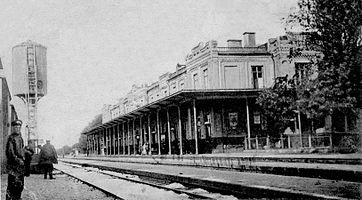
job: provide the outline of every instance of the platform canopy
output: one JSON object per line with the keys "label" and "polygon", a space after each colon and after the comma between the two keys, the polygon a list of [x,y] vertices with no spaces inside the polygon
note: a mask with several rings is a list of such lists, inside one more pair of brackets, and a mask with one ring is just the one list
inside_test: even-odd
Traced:
{"label": "platform canopy", "polygon": [[194,100],[205,100],[238,99],[255,98],[262,89],[206,89],[202,90],[198,89],[197,90],[191,89],[186,90],[182,90],[141,107],[137,109],[122,115],[103,124],[95,127],[83,134],[89,134],[100,129],[107,128],[111,127],[115,125],[138,117],[156,110],[174,105],[178,105],[193,101]]}

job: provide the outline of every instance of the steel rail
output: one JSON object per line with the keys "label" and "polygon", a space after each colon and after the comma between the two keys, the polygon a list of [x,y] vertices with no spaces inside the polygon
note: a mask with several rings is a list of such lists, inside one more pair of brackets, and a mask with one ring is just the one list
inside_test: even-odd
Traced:
{"label": "steel rail", "polygon": [[69,176],[89,186],[97,189],[101,191],[107,195],[108,195],[114,198],[122,200],[126,200],[122,198],[117,195],[102,188],[97,186],[98,185],[93,184],[82,179],[73,175],[62,170],[55,167],[53,168],[58,169],[56,170],[60,171],[68,176]]}
{"label": "steel rail", "polygon": [[[243,195],[251,195],[250,198],[265,198],[265,196],[268,198],[296,198],[300,199],[304,198],[311,199],[345,199],[347,198],[326,195],[294,190],[279,188],[264,186],[239,184],[230,183],[226,184],[217,182],[213,182],[208,180],[200,180],[192,178],[180,179],[172,175],[168,175],[158,174],[156,179],[164,180],[175,180],[172,182],[177,182],[183,184],[189,185],[190,186],[203,188],[209,191],[217,191],[223,194],[234,195],[232,196],[244,198]],[[84,167],[92,167],[104,170],[112,171],[120,173],[129,174],[147,177],[153,177],[145,175],[142,171],[134,171],[126,169],[121,169],[108,166],[94,164],[71,162],[73,161],[61,161],[63,162],[73,164],[80,165]]]}
{"label": "steel rail", "polygon": [[[78,164],[67,162],[61,161],[64,163],[68,163],[68,165],[76,166],[80,168],[83,168],[88,171],[92,171],[106,175],[111,176],[111,177],[120,179],[141,184],[147,185],[161,189],[169,191],[172,191],[178,194],[185,194],[193,198],[202,199],[214,199],[212,198],[204,195],[198,194],[183,190],[174,188],[171,188],[157,184],[150,182],[146,181],[142,181],[124,177],[119,176],[105,172],[101,171],[93,170],[84,167]],[[118,199],[124,199],[108,191],[89,182],[83,180],[78,177],[75,176],[55,167],[58,170],[65,174],[78,180],[99,190],[100,190],[108,195],[109,195]]]}

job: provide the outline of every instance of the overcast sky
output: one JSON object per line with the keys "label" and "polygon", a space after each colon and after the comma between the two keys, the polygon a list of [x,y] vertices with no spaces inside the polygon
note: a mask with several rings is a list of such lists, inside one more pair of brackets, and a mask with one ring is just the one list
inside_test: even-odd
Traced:
{"label": "overcast sky", "polygon": [[[96,115],[101,113],[102,104],[113,104],[131,89],[132,84],[150,83],[156,81],[162,73],[174,71],[177,63],[183,64],[186,54],[200,42],[205,42],[217,39],[219,46],[226,46],[226,39],[242,39],[243,32],[256,32],[256,40],[258,44],[265,43],[268,38],[284,35],[284,28],[280,18],[287,16],[291,8],[296,6],[296,0],[141,0],[59,0],[55,1],[41,0],[8,1],[0,0],[0,56],[11,88],[11,47],[30,39],[47,47],[48,75],[48,94],[39,101],[38,120],[39,134],[41,138],[51,139],[56,148],[66,145],[71,145],[77,142],[81,131]],[[20,118],[25,120],[24,104],[16,97],[12,101],[19,113]]]}

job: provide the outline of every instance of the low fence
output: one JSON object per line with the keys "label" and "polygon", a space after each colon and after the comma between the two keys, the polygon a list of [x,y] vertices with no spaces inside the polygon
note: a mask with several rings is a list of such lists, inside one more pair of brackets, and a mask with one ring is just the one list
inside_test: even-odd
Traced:
{"label": "low fence", "polygon": [[248,140],[245,141],[247,149],[285,149],[296,148],[294,149],[301,148],[332,148],[332,136],[333,135],[330,134],[326,135],[302,135],[304,136],[296,135],[288,135],[277,138],[267,137],[260,137],[250,138],[250,144],[248,144]]}
{"label": "low fence", "polygon": [[246,139],[244,143],[245,149],[250,150],[282,149],[326,149],[330,151],[342,153],[347,153],[362,152],[362,134],[357,132],[323,132],[325,133],[314,135],[310,134],[296,135],[284,135],[280,137],[276,138],[270,137],[258,137],[250,138],[250,140]]}

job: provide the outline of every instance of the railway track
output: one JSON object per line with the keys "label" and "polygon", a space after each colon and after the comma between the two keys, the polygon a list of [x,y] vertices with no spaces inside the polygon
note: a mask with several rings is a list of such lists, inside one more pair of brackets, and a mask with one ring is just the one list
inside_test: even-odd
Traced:
{"label": "railway track", "polygon": [[[199,188],[189,188],[177,183],[169,183],[164,181],[141,178],[135,175],[125,174],[89,167],[84,167],[79,165],[62,162],[56,169],[69,176],[85,184],[100,190],[108,195],[117,199],[143,199],[142,196],[147,196],[147,199],[152,199],[153,194],[157,200],[160,196],[163,199],[218,199],[222,196],[223,199],[238,199],[232,196],[227,196],[219,194],[211,193]],[[148,193],[153,193],[150,197]],[[128,189],[123,186],[130,187]],[[137,191],[136,187],[141,191]],[[116,188],[117,184],[120,187]],[[154,188],[152,190],[148,187]],[[169,192],[175,193],[173,195]]]}
{"label": "railway track", "polygon": [[[328,180],[292,177],[292,180],[287,180],[283,177],[273,175],[269,176],[265,176],[258,174],[236,174],[223,171],[201,170],[197,168],[190,168],[186,169],[182,168],[150,165],[140,165],[124,163],[118,163],[102,161],[92,161],[92,162],[73,159],[66,159],[61,161],[64,163],[79,165],[86,169],[96,169],[103,172],[112,172],[111,175],[118,174],[126,174],[129,176],[141,177],[142,181],[149,179],[154,179],[149,183],[157,185],[154,187],[162,186],[169,190],[168,184],[173,183],[181,183],[185,188],[181,188],[176,187],[176,193],[187,195],[185,191],[202,196],[196,197],[189,197],[200,199],[232,199],[263,198],[310,199],[342,199],[360,197],[359,193],[350,188],[357,188],[361,184],[349,182],[336,183]],[[317,185],[314,187],[319,187],[318,183],[323,185],[319,188],[332,187],[345,191],[337,194],[328,191],[321,193],[309,188],[309,185]],[[281,187],[258,184],[259,182],[263,183],[266,178],[270,178],[278,185],[280,183]],[[293,189],[283,186],[288,181]],[[201,195],[197,190],[204,190]],[[258,180],[253,182],[250,178],[254,178]],[[158,183],[166,180],[169,183]],[[221,194],[216,197],[210,194]],[[308,190],[303,190],[305,186]],[[196,188],[196,190],[191,190]]]}

